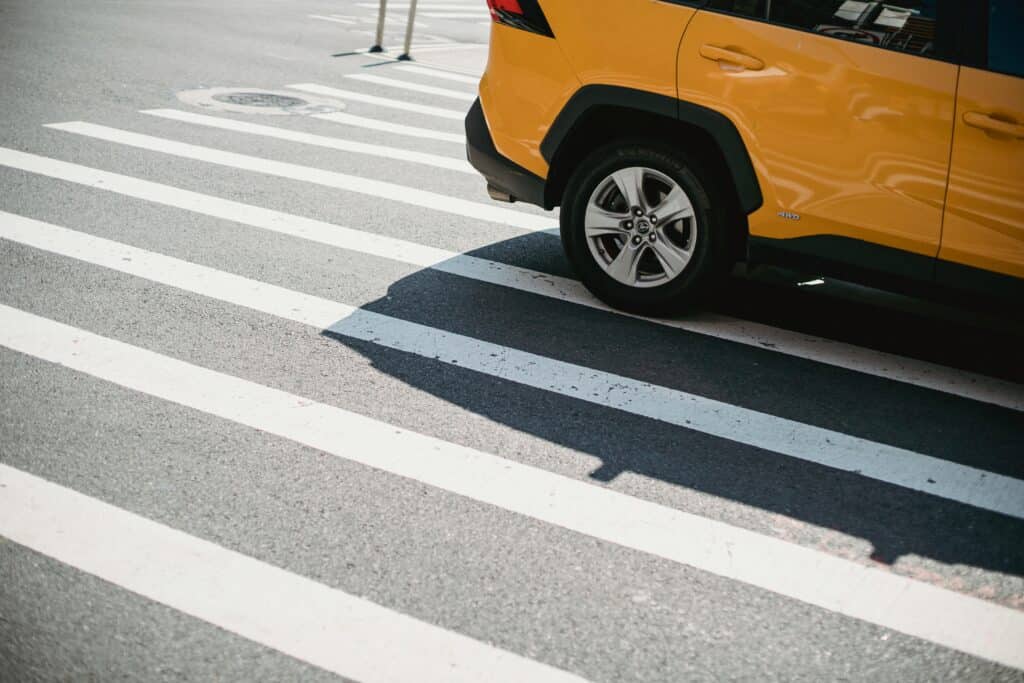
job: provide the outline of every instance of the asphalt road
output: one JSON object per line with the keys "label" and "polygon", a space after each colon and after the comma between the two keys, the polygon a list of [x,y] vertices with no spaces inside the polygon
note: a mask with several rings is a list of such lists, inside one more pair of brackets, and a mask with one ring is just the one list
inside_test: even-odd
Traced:
{"label": "asphalt road", "polygon": [[[637,319],[605,310],[579,288],[552,233],[558,215],[488,200],[482,180],[464,165],[461,122],[485,59],[488,30],[483,1],[423,4],[413,67],[356,53],[371,41],[375,11],[359,1],[76,2],[1,0],[0,10],[0,680],[568,680],[1021,680],[1024,655],[1024,371],[1020,311],[922,301],[781,271],[739,272],[708,312],[667,322]],[[289,93],[314,105],[293,116],[179,94],[210,88]],[[396,21],[384,42],[394,47],[404,27]]]}

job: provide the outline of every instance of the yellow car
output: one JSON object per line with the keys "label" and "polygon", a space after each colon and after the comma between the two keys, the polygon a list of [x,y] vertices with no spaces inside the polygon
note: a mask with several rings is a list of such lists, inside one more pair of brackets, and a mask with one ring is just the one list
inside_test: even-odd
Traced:
{"label": "yellow car", "polygon": [[488,0],[493,21],[488,65],[466,123],[469,161],[486,177],[492,198],[561,208],[561,232],[566,253],[585,285],[609,304],[640,313],[664,314],[698,301],[737,260],[779,264],[885,287],[919,291],[958,290],[1020,299],[1024,290],[1024,0],[590,0]]}

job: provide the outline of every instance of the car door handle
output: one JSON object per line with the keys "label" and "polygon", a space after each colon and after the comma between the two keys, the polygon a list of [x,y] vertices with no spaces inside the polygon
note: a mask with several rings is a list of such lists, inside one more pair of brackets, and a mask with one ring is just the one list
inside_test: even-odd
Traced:
{"label": "car door handle", "polygon": [[1017,124],[998,119],[988,114],[977,112],[966,112],[963,116],[963,120],[966,125],[987,131],[1005,135],[1019,139],[1024,139],[1024,125]]}
{"label": "car door handle", "polygon": [[710,60],[720,62],[726,62],[741,66],[747,70],[758,71],[762,70],[765,66],[764,62],[754,57],[732,50],[709,44],[704,44],[699,49],[699,54],[703,57]]}

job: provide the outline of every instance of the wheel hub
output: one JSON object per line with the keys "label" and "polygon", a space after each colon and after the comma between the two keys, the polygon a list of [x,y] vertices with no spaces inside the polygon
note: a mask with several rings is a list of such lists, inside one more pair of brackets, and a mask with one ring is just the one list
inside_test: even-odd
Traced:
{"label": "wheel hub", "polygon": [[612,278],[625,285],[638,288],[655,287],[666,283],[681,275],[693,255],[699,228],[690,199],[679,183],[664,173],[647,167],[627,167],[613,172],[595,187],[588,201],[584,224],[589,249],[597,264]]}

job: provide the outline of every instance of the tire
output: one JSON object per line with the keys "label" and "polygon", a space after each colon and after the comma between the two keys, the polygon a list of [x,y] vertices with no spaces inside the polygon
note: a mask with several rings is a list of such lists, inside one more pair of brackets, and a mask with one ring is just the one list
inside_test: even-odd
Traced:
{"label": "tire", "polygon": [[[664,316],[690,309],[705,301],[730,265],[728,223],[720,202],[713,201],[711,177],[696,160],[648,141],[619,142],[600,148],[582,161],[570,178],[564,194],[560,222],[563,247],[568,258],[583,283],[597,297],[613,307],[641,315]],[[685,209],[674,212],[668,209],[684,205],[683,198],[689,201],[691,216],[651,225],[658,209],[685,216]],[[634,193],[631,198],[645,206],[629,208],[630,216],[622,213],[628,202],[628,179],[639,179],[642,198]],[[621,217],[620,224],[631,228],[617,233],[611,226]],[[684,195],[672,194],[673,202],[664,201],[678,188]],[[588,236],[588,219],[592,226]]]}

